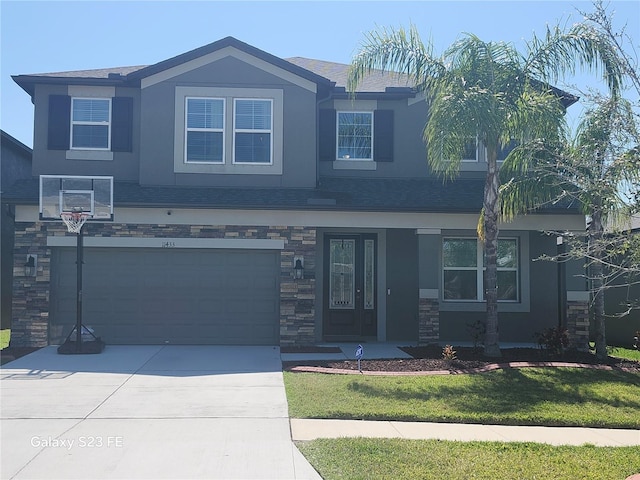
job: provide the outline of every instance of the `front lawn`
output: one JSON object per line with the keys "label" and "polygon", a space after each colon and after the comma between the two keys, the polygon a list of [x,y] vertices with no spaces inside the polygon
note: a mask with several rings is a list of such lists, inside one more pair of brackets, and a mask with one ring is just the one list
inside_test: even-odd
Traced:
{"label": "front lawn", "polygon": [[322,439],[297,444],[300,450],[325,480],[352,479],[426,480],[431,479],[477,479],[496,480],[533,479],[542,480],[575,479],[589,480],[618,479],[623,480],[632,474],[640,472],[640,456],[636,447],[551,446],[531,443],[457,442],[430,440],[343,438],[339,439]]}
{"label": "front lawn", "polygon": [[10,336],[11,330],[9,329],[3,329],[5,330],[0,330],[0,350],[5,349],[9,344],[10,340]]}
{"label": "front lawn", "polygon": [[640,350],[632,349],[621,347],[608,347],[608,352],[611,357],[619,358],[629,360],[636,361],[640,361]]}
{"label": "front lawn", "polygon": [[522,425],[542,425],[623,428],[640,428],[640,373],[572,368],[528,368],[501,370],[489,373],[436,376],[380,376],[334,375],[284,372],[290,416],[296,418],[328,418]]}

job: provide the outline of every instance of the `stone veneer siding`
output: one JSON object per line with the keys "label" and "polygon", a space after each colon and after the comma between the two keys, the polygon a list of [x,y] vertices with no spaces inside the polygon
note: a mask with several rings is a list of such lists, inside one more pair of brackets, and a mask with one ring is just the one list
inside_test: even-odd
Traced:
{"label": "stone veneer siding", "polygon": [[419,321],[418,344],[426,344],[438,342],[439,338],[439,301],[436,299],[420,298],[419,303]]}
{"label": "stone veneer siding", "polygon": [[[268,239],[283,240],[285,245],[281,252],[280,275],[280,345],[301,345],[312,344],[316,341],[315,328],[315,272],[316,228],[289,226],[217,226],[195,225],[135,225],[111,223],[92,223],[85,226],[85,238],[96,237],[181,238],[207,238]],[[21,347],[26,346],[40,347],[48,345],[51,248],[47,247],[47,236],[72,236],[61,223],[29,223],[21,222],[16,224],[14,255],[13,313],[12,317],[11,346]],[[28,254],[36,254],[38,265],[36,277],[24,276],[24,264]],[[304,256],[304,279],[294,280],[292,274],[294,256]]]}
{"label": "stone veneer siding", "polygon": [[590,323],[588,302],[582,301],[567,301],[567,317],[566,322],[569,338],[569,348],[574,348],[581,351],[589,351],[589,323]]}

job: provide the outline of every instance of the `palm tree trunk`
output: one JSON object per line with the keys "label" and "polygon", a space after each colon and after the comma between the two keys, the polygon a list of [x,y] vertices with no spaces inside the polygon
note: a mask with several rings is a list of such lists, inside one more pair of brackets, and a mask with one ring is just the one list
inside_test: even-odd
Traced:
{"label": "palm tree trunk", "polygon": [[602,255],[602,249],[603,229],[601,212],[597,209],[592,216],[590,243],[591,254],[595,259],[590,267],[591,287],[593,298],[593,308],[596,339],[595,338],[596,356],[600,359],[605,359],[608,357],[605,325],[604,284],[604,269],[601,261]]}
{"label": "palm tree trunk", "polygon": [[484,351],[484,355],[490,357],[500,357],[501,353],[499,345],[497,287],[497,245],[499,229],[498,224],[499,207],[498,196],[499,179],[497,169],[497,147],[487,147],[487,158],[488,162],[484,196],[484,243],[485,265],[484,290],[486,305],[486,329]]}

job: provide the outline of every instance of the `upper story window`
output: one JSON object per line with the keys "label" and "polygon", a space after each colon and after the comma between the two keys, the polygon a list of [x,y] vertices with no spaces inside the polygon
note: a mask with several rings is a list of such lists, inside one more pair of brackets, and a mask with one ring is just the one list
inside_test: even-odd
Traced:
{"label": "upper story window", "polygon": [[272,99],[234,99],[234,163],[263,164],[272,164],[272,127],[273,123],[272,112]]}
{"label": "upper story window", "polygon": [[47,149],[52,150],[65,150],[67,159],[76,160],[113,160],[113,152],[133,152],[134,110],[134,97],[115,96],[114,87],[100,87],[68,86],[68,95],[49,95],[48,100],[47,127]]}
{"label": "upper story window", "polygon": [[462,162],[478,162],[478,143],[476,138],[470,138],[468,142],[464,145],[463,153]]}
{"label": "upper story window", "polygon": [[222,163],[224,159],[224,131],[225,103],[224,99],[214,98],[186,98],[186,120],[185,162],[190,163]]}
{"label": "upper story window", "polygon": [[[481,243],[474,238],[444,238],[443,243],[443,300],[468,301],[478,301],[484,299],[484,257]],[[519,300],[519,279],[518,242],[516,238],[498,239],[497,258],[497,268],[498,300],[515,302]]]}
{"label": "upper story window", "polygon": [[516,141],[512,139],[509,143],[500,147],[497,154],[497,160],[500,161],[504,161],[511,152],[517,145]]}
{"label": "upper story window", "polygon": [[351,100],[337,100],[333,103],[338,109],[319,109],[319,148],[318,153],[320,161],[331,161],[333,169],[356,170],[376,170],[379,162],[394,162],[394,110],[388,109],[379,109],[376,101],[356,101],[355,110],[349,110],[353,103]]}
{"label": "upper story window", "polygon": [[284,91],[279,89],[196,86],[176,86],[175,91],[175,114],[173,164],[175,173],[198,174],[264,175],[282,175],[284,152]]}
{"label": "upper story window", "polygon": [[339,111],[337,114],[337,159],[352,160],[373,160],[373,112],[345,112]]}
{"label": "upper story window", "polygon": [[99,98],[72,98],[71,131],[71,149],[96,150],[110,150],[111,128],[111,99]]}

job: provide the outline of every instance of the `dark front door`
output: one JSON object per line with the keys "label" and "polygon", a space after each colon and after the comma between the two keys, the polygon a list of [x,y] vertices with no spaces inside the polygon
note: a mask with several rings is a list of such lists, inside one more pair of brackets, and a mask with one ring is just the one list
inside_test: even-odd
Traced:
{"label": "dark front door", "polygon": [[376,251],[377,247],[376,235],[363,234],[359,235],[326,235],[324,243],[324,307],[323,330],[325,340],[353,340],[365,337],[375,337],[377,333],[377,298],[376,291],[377,279]]}

